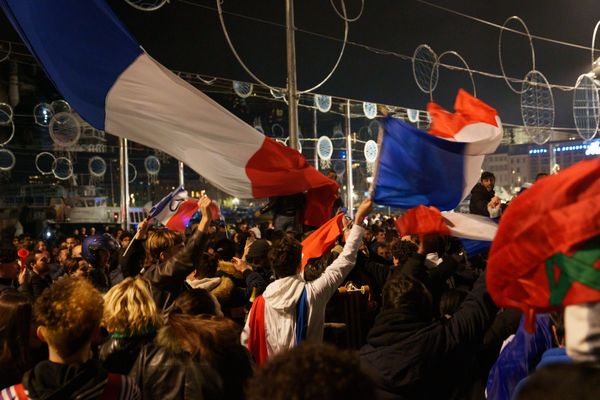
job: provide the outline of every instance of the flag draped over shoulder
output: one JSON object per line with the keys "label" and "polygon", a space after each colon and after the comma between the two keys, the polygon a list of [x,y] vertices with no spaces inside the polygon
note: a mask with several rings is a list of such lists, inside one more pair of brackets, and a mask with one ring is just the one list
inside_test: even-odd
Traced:
{"label": "flag draped over shoulder", "polygon": [[310,259],[320,257],[332,248],[338,238],[342,232],[342,226],[344,214],[340,213],[316,230],[302,242],[302,262],[301,267],[303,270]]}
{"label": "flag draped over shoulder", "polygon": [[600,159],[580,162],[558,174],[541,179],[530,188],[511,202],[500,221],[498,232],[490,251],[486,275],[488,291],[498,306],[522,309],[528,319],[527,327],[531,332],[534,312],[544,312],[562,309],[563,306],[600,301],[600,183]]}
{"label": "flag draped over shoulder", "polygon": [[[244,198],[257,198],[288,195],[308,191],[306,224],[318,226],[328,220],[338,188],[336,183],[324,176],[306,162],[301,154],[266,137],[170,71],[148,55],[140,46],[103,0],[88,0],[82,1],[60,0],[41,2],[14,0],[0,0],[3,11],[55,86],[64,97],[85,120],[96,128],[164,152],[183,162],[218,188],[233,196]],[[319,196],[310,195],[315,189]]]}
{"label": "flag draped over shoulder", "polygon": [[460,89],[455,102],[455,113],[450,113],[434,103],[429,103],[428,108],[432,121],[430,132],[423,131],[390,116],[383,121],[383,132],[379,142],[380,149],[372,191],[374,201],[379,204],[402,208],[410,208],[419,205],[433,206],[441,210],[450,210],[455,208],[461,200],[466,197],[479,178],[484,155],[492,153],[496,150],[502,137],[502,126],[496,110]]}

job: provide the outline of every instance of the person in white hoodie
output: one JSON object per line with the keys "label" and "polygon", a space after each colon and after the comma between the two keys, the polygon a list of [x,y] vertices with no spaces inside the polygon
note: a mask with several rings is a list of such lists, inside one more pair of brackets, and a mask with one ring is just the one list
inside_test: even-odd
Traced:
{"label": "person in white hoodie", "polygon": [[[303,341],[322,342],[325,310],[326,304],[355,265],[357,252],[362,243],[362,238],[364,233],[363,222],[372,209],[372,200],[366,199],[359,207],[356,213],[354,225],[351,229],[342,253],[332,264],[328,266],[320,277],[307,283],[300,272],[302,253],[302,245],[297,240],[287,237],[271,250],[270,256],[271,266],[277,280],[268,285],[263,295],[256,298],[241,336],[241,343],[248,348],[258,364],[264,363],[268,357],[294,347]],[[235,260],[239,269],[249,268],[243,261]]]}

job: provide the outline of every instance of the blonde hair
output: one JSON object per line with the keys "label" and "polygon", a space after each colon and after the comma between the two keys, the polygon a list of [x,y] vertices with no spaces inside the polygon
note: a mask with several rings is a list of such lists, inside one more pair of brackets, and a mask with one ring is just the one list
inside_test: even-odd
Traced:
{"label": "blonde hair", "polygon": [[45,336],[50,346],[54,347],[60,356],[67,357],[79,351],[91,338],[94,331],[99,328],[102,317],[103,307],[103,298],[99,291],[92,286],[87,280],[65,277],[60,279],[43,292],[36,302],[34,308],[35,317],[37,324],[45,328]]}
{"label": "blonde hair", "polygon": [[152,295],[149,282],[140,277],[133,278],[129,277],[109,290],[104,297],[105,303],[103,317],[103,325],[111,334],[116,333],[125,334],[129,336],[141,335],[161,326],[161,318],[159,314]]}
{"label": "blonde hair", "polygon": [[185,241],[182,233],[168,229],[164,229],[149,230],[146,242],[146,249],[145,266],[147,267],[159,261],[160,252],[167,251],[172,247]]}

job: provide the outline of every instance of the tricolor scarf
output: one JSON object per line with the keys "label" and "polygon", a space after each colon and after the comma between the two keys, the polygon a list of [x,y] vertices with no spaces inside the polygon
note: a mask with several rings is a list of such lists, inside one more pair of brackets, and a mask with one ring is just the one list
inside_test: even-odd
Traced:
{"label": "tricolor scarf", "polygon": [[[254,358],[255,362],[260,366],[264,365],[268,358],[267,344],[265,322],[265,316],[264,312],[265,306],[264,296],[260,295],[255,300],[251,309],[249,317],[249,328],[248,349]],[[297,346],[306,339],[308,324],[308,311],[307,290],[304,288],[297,304],[296,337],[295,345]]]}

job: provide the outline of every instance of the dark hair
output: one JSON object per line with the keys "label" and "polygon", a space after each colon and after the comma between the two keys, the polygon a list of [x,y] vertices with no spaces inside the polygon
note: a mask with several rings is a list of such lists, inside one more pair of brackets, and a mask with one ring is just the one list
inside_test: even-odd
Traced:
{"label": "dark hair", "polygon": [[16,370],[16,375],[21,376],[30,366],[30,332],[32,320],[32,305],[28,298],[24,295],[12,289],[3,291],[0,296],[0,365],[4,366],[9,365]]}
{"label": "dark hair", "polygon": [[286,352],[278,354],[270,359],[262,368],[258,369],[247,385],[247,400],[295,400],[308,399],[323,400],[348,398],[353,399],[372,399],[376,398],[375,386],[367,374],[361,369],[359,360],[354,354],[348,351],[340,350],[330,345],[305,343]]}
{"label": "dark hair", "polygon": [[399,260],[399,266],[402,266],[408,259],[412,255],[418,252],[418,246],[414,243],[410,241],[406,240],[397,239],[392,243],[391,248],[391,253],[393,257]]}
{"label": "dark hair", "polygon": [[458,309],[467,295],[466,291],[459,289],[450,289],[444,292],[443,292],[440,299],[439,308],[440,315],[447,318],[451,318]]}
{"label": "dark hair", "polygon": [[374,249],[376,253],[379,248],[389,248],[388,244],[385,242],[376,242],[374,246],[373,247],[373,251]]}
{"label": "dark hair", "polygon": [[269,259],[271,267],[277,278],[282,278],[296,274],[301,261],[302,253],[302,244],[297,240],[285,235],[277,244],[273,245],[269,253]]}
{"label": "dark hair", "polygon": [[550,174],[542,172],[541,172],[537,174],[536,173],[535,181],[537,181],[542,178],[545,177],[546,177]]}
{"label": "dark hair", "polygon": [[65,272],[69,275],[71,275],[76,272],[79,268],[79,259],[68,256],[65,260],[64,263]]}
{"label": "dark hair", "polygon": [[407,315],[413,315],[424,321],[431,320],[433,311],[432,308],[432,296],[425,286],[420,281],[402,273],[396,273],[388,280],[384,286],[382,295],[383,305],[383,309],[395,309],[405,311]]}
{"label": "dark hair", "polygon": [[600,386],[597,384],[600,379],[600,368],[597,364],[589,363],[575,363],[571,364],[555,363],[544,367],[536,371],[530,376],[517,394],[516,400],[561,400],[566,399],[589,400],[600,398]]}
{"label": "dark hair", "polygon": [[485,171],[481,174],[480,181],[483,181],[485,179],[494,179],[495,181],[495,176],[492,172],[486,171]]}
{"label": "dark hair", "polygon": [[198,288],[199,289],[192,289],[182,292],[175,300],[169,314],[170,316],[177,314],[196,315],[205,314],[216,315],[217,311],[214,299],[207,290]]}

